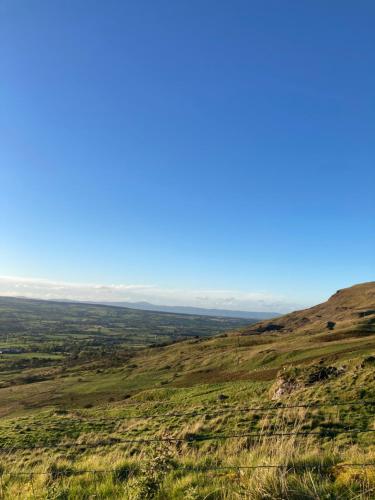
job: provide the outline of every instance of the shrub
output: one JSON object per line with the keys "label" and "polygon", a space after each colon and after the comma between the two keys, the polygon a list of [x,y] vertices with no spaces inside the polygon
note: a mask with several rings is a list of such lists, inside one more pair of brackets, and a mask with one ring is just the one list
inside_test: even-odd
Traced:
{"label": "shrub", "polygon": [[140,474],[138,475],[133,484],[134,490],[132,493],[132,499],[137,500],[149,500],[154,499],[167,472],[173,470],[175,464],[174,455],[174,451],[167,443],[154,450],[153,454],[151,457],[139,471]]}
{"label": "shrub", "polygon": [[371,366],[375,365],[375,357],[374,355],[370,355],[365,358],[364,359],[361,365],[362,369],[363,368],[367,366]]}
{"label": "shrub", "polygon": [[52,481],[54,481],[61,477],[67,477],[71,476],[75,473],[74,469],[65,465],[61,465],[54,463],[53,463],[49,466],[48,470],[49,476]]}
{"label": "shrub", "polygon": [[125,482],[136,473],[138,472],[138,468],[128,463],[124,463],[122,464],[117,466],[114,471],[112,475],[113,481],[118,483]]}

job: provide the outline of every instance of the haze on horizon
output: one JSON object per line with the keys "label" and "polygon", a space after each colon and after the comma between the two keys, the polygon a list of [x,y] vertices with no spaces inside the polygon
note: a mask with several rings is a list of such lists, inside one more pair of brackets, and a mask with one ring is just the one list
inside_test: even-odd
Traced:
{"label": "haze on horizon", "polygon": [[85,0],[72,2],[24,1],[0,3],[0,56],[2,71],[0,101],[0,203],[1,225],[0,266],[0,295],[16,295],[50,298],[146,301],[161,304],[282,312],[322,302],[338,289],[374,279],[375,259],[375,140],[375,68],[367,63],[374,58],[374,2],[284,2],[272,1],[198,2],[120,2],[116,0],[94,4]]}
{"label": "haze on horizon", "polygon": [[235,310],[265,312],[288,312],[303,307],[303,304],[294,303],[284,296],[278,296],[263,292],[246,292],[235,290],[204,290],[174,289],[162,288],[154,285],[110,284],[75,283],[59,282],[43,279],[0,276],[0,296],[20,297],[50,300],[70,300],[100,302],[127,302],[131,303],[144,302],[156,305],[179,306],[188,306],[211,309]]}

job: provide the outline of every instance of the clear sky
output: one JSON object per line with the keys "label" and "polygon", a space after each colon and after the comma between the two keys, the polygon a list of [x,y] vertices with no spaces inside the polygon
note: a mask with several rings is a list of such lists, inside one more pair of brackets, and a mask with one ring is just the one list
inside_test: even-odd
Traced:
{"label": "clear sky", "polygon": [[[375,3],[371,0],[293,0],[175,1],[1,0],[0,9],[0,276],[19,277],[19,290],[28,288],[30,293],[59,295],[71,283],[72,296],[90,294],[89,289],[116,290],[113,297],[229,307],[286,309],[323,300],[339,288],[375,278]],[[15,293],[17,280],[3,278],[2,293]],[[40,287],[39,277],[48,280]],[[132,295],[132,290],[149,290]]]}

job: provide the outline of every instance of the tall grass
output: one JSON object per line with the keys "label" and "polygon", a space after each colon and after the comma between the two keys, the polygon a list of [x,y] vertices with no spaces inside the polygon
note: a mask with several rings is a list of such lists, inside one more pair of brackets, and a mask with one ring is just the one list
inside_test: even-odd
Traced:
{"label": "tall grass", "polygon": [[[334,441],[322,442],[315,436],[302,437],[293,435],[234,439],[219,442],[189,443],[166,443],[148,446],[99,448],[95,451],[67,451],[50,454],[33,451],[15,451],[1,457],[0,470],[0,498],[9,499],[118,499],[141,500],[190,499],[249,499],[253,500],[274,499],[292,500],[315,499],[375,499],[375,467],[343,467],[342,463],[375,463],[375,448],[370,446],[364,451],[357,445],[343,445]],[[270,414],[263,415],[260,428],[269,433],[270,425],[275,432],[300,432],[306,420],[306,411],[301,409],[280,413],[277,420]],[[186,426],[180,432],[180,437],[198,433],[208,425],[204,418]],[[265,464],[284,467],[267,468],[257,467]],[[239,466],[255,468],[244,469]]]}

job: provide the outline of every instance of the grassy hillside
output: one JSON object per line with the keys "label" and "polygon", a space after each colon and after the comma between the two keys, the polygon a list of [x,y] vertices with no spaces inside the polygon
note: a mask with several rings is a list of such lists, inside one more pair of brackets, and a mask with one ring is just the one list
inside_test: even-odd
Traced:
{"label": "grassy hillside", "polygon": [[[1,404],[0,445],[2,449],[2,491],[6,499],[18,494],[21,498],[171,498],[220,499],[243,498],[262,499],[375,498],[375,283],[368,283],[338,292],[326,303],[313,308],[208,339],[191,339],[170,345],[133,351],[121,363],[111,363],[111,357],[89,359],[71,364],[30,368],[26,374],[35,378],[26,382],[4,372],[0,392]],[[35,476],[11,476],[12,471],[35,471]]]}
{"label": "grassy hillside", "polygon": [[306,334],[325,333],[330,330],[334,335],[329,336],[337,339],[340,334],[344,340],[346,334],[351,335],[356,331],[372,333],[374,331],[375,317],[375,287],[374,282],[369,282],[351,287],[343,290],[339,290],[326,302],[305,310],[294,312],[283,316],[273,321],[264,321],[259,323],[244,330],[246,334],[259,333],[265,331],[281,331],[285,333],[292,332],[302,335]]}

